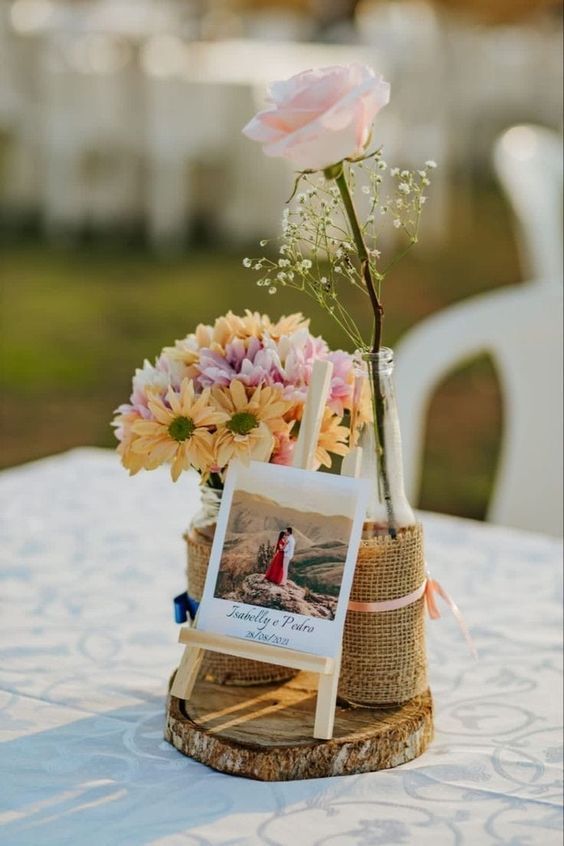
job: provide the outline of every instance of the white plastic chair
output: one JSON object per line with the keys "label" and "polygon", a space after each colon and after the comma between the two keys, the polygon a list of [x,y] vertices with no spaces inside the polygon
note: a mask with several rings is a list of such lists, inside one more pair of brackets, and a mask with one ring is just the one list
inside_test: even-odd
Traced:
{"label": "white plastic chair", "polygon": [[562,286],[551,281],[523,284],[497,290],[455,305],[427,319],[410,332],[396,350],[396,382],[403,441],[406,490],[412,503],[416,504],[420,486],[426,415],[433,391],[444,377],[457,366],[483,353],[491,354],[500,380],[504,407],[502,448],[493,495],[488,508],[488,519],[495,523],[562,536]]}
{"label": "white plastic chair", "polygon": [[564,260],[562,226],[563,166],[562,138],[555,131],[532,125],[519,125],[508,130],[495,142],[494,161],[497,174],[510,202],[517,219],[518,239],[524,278],[561,280]]}

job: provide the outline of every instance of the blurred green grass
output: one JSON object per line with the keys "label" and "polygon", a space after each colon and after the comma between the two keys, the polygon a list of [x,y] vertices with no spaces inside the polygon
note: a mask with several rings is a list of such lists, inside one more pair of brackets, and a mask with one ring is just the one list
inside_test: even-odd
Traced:
{"label": "blurred green grass", "polygon": [[[312,331],[325,336],[332,347],[346,347],[346,341],[326,314],[295,292],[285,291],[273,296],[255,286],[253,274],[240,265],[243,255],[256,253],[256,247],[229,252],[210,245],[168,260],[160,259],[141,246],[120,246],[101,242],[62,249],[33,240],[3,239],[0,278],[2,301],[1,387],[3,396],[0,434],[2,443],[1,466],[10,466],[79,445],[113,446],[114,441],[109,425],[113,409],[128,398],[133,369],[202,321],[209,322],[229,308],[241,312],[245,307],[268,312],[273,316],[301,309],[312,318]],[[403,262],[385,284],[385,342],[393,346],[401,335],[425,315],[484,290],[518,281],[519,273],[508,211],[497,190],[490,184],[454,192],[448,231],[439,246],[426,241]],[[421,503],[424,508],[480,518],[484,515],[492,483],[501,429],[501,402],[493,368],[488,360],[479,360],[453,374],[439,390],[432,404],[428,426],[425,472]],[[352,308],[368,331],[365,303],[360,294]]]}

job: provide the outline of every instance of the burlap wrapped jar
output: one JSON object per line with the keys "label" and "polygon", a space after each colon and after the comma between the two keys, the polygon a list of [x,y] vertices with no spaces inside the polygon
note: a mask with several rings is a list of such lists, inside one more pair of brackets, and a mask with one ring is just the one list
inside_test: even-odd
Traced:
{"label": "burlap wrapped jar", "polygon": [[[426,691],[428,686],[425,640],[424,597],[398,610],[376,612],[348,610],[344,630],[341,675],[339,685],[339,697],[347,702],[368,707],[402,703]],[[350,598],[352,602],[371,603],[397,599],[407,596],[421,587],[425,580],[425,568],[422,527],[418,524],[399,531],[396,539],[386,535],[362,540],[359,552]]]}
{"label": "burlap wrapped jar", "polygon": [[[203,676],[218,684],[249,685],[263,684],[287,680],[296,675],[296,671],[288,668],[213,652],[207,652],[204,659],[201,672]],[[187,574],[188,592],[191,597],[199,601],[203,593],[212,544],[212,537],[208,537],[193,527],[184,536],[187,543]]]}

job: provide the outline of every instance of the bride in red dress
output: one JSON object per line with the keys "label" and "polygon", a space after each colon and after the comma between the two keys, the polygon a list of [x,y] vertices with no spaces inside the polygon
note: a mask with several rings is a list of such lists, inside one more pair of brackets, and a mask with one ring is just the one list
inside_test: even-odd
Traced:
{"label": "bride in red dress", "polygon": [[277,543],[275,553],[265,574],[265,579],[275,584],[280,585],[283,583],[284,569],[283,564],[285,545],[286,547],[286,532],[281,530]]}

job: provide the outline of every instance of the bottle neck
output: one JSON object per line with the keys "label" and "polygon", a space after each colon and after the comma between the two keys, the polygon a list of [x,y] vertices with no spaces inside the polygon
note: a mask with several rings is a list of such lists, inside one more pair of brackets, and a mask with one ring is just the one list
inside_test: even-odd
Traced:
{"label": "bottle neck", "polygon": [[377,373],[381,376],[392,376],[394,368],[394,353],[392,349],[387,347],[381,347],[378,352],[364,352],[366,351],[357,352],[356,357],[361,362],[365,369],[373,373]]}

